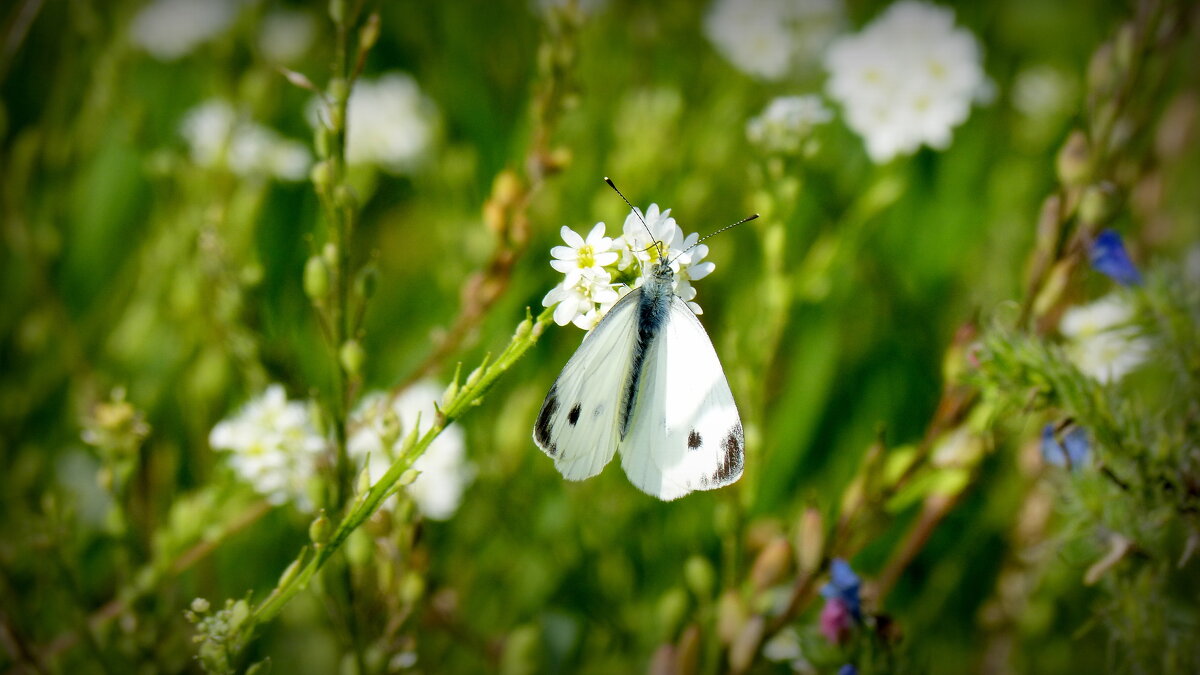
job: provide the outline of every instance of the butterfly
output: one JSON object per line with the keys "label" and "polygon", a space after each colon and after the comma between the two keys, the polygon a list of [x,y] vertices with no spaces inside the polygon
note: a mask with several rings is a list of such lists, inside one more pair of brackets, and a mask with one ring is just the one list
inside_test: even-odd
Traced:
{"label": "butterfly", "polygon": [[[736,404],[716,352],[702,324],[683,299],[674,293],[674,273],[659,241],[659,257],[644,276],[644,283],[621,298],[586,336],[548,392],[533,428],[534,443],[553,459],[558,470],[567,480],[582,480],[596,475],[619,453],[626,476],[639,490],[663,500],[673,500],[696,490],[712,490],[736,482],[743,472],[744,434]],[[752,220],[757,214],[718,231]],[[609,178],[604,180],[621,195]]]}

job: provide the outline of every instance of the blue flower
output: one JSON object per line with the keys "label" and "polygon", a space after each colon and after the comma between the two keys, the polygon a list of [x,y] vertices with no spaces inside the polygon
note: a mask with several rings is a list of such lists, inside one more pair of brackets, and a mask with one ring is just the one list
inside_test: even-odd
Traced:
{"label": "blue flower", "polygon": [[1092,267],[1122,285],[1126,286],[1140,284],[1142,279],[1138,270],[1131,260],[1118,233],[1112,229],[1105,229],[1097,235],[1089,251],[1089,256]]}
{"label": "blue flower", "polygon": [[841,666],[838,671],[838,675],[857,675],[858,671],[856,667],[852,664],[847,663]]}
{"label": "blue flower", "polygon": [[1086,430],[1070,422],[1056,434],[1056,425],[1052,423],[1043,427],[1041,448],[1042,454],[1046,462],[1052,465],[1074,469],[1081,467],[1087,461],[1090,449],[1090,444]]}
{"label": "blue flower", "polygon": [[861,619],[860,580],[846,561],[840,558],[835,558],[831,564],[831,580],[820,589],[820,594],[825,598],[839,600],[850,612],[856,621]]}

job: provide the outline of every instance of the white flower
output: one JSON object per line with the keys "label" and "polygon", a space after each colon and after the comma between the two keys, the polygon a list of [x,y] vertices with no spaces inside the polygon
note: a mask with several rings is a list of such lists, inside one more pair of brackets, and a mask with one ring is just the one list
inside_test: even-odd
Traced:
{"label": "white flower", "polygon": [[312,44],[316,33],[316,22],[310,13],[299,10],[275,10],[264,16],[258,38],[258,46],[264,57],[270,62],[284,64],[295,63],[305,56]]}
{"label": "white flower", "polygon": [[651,204],[644,214],[636,207],[626,216],[623,226],[623,235],[617,239],[614,245],[620,253],[618,269],[623,271],[631,268],[635,262],[640,264],[639,271],[643,271],[658,261],[659,249],[655,242],[661,243],[664,252],[669,249],[679,229],[674,218],[670,218],[670,209],[661,212],[657,204]]}
{"label": "white flower", "polygon": [[[347,106],[347,137],[346,158],[348,163],[360,165],[376,165],[393,174],[406,173],[416,168],[425,160],[433,145],[438,122],[436,106],[420,89],[415,80],[406,73],[394,72],[383,75],[375,80],[361,79],[354,85]],[[315,99],[312,106],[323,117],[323,105]],[[312,122],[317,124],[317,116],[312,116]]]}
{"label": "white flower", "polygon": [[160,60],[173,61],[189,53],[196,47],[221,33],[233,23],[238,7],[234,0],[157,0],[142,8],[133,18],[130,28],[132,42]]}
{"label": "white flower", "polygon": [[566,226],[562,226],[560,233],[567,246],[556,246],[551,249],[551,255],[555,258],[550,264],[556,270],[567,275],[564,284],[568,286],[574,285],[576,278],[586,270],[599,271],[603,268],[617,262],[619,255],[613,248],[613,240],[605,235],[605,223],[599,222],[593,228],[585,239]]}
{"label": "white flower", "polygon": [[[419,415],[426,429],[435,415],[434,402],[440,398],[441,390],[430,381],[421,381],[409,387],[392,401],[391,408],[399,422],[402,430],[398,440],[390,447],[383,446],[384,422],[389,396],[383,392],[373,392],[366,395],[351,418],[351,427],[356,428],[348,443],[348,455],[361,466],[365,463],[371,482],[378,481],[398,457],[399,444],[417,421]],[[404,488],[425,517],[437,520],[447,520],[456,512],[466,488],[474,478],[475,468],[466,460],[464,435],[461,428],[453,424],[445,428],[414,463],[412,468],[420,472],[415,481]]]}
{"label": "white flower", "polygon": [[273,130],[248,120],[240,119],[231,104],[215,99],[198,105],[185,114],[180,133],[188,143],[190,156],[197,165],[209,168],[224,166],[238,176],[272,176],[284,180],[296,181],[306,177],[312,159],[307,147],[296,141],[285,139]]}
{"label": "white flower", "polygon": [[871,160],[881,164],[898,155],[913,154],[922,144],[940,150],[949,146],[953,128],[965,121],[974,102],[986,99],[990,85],[982,69],[980,44],[970,32],[955,27],[953,10],[917,0],[903,0],[892,5],[859,33],[839,38],[827,51],[825,63],[830,76],[827,86],[829,94],[843,106],[847,125],[864,138]]}
{"label": "white flower", "polygon": [[676,240],[681,241],[680,249],[670,249],[669,258],[674,274],[674,291],[689,307],[697,315],[702,314],[702,308],[693,301],[697,293],[691,282],[708,276],[716,268],[714,263],[701,260],[708,255],[708,246],[702,244],[694,246],[700,237],[696,232],[684,237],[681,229],[677,228]]}
{"label": "white flower", "polygon": [[308,495],[308,485],[317,472],[317,464],[326,447],[325,440],[315,431],[305,402],[288,400],[282,385],[270,385],[263,394],[245,404],[235,415],[220,422],[210,431],[209,442],[213,449],[228,452],[228,462],[233,470],[273,504],[292,503],[301,511],[312,512],[313,505]]}
{"label": "white flower", "polygon": [[1059,324],[1059,332],[1069,340],[1067,355],[1083,373],[1103,383],[1116,382],[1148,359],[1153,347],[1151,340],[1141,335],[1137,326],[1133,325],[1134,309],[1123,295],[1113,293],[1090,304],[1071,308],[1064,312]]}
{"label": "white flower", "polygon": [[1077,85],[1074,79],[1062,70],[1050,65],[1042,64],[1023,69],[1017,75],[1012,86],[1012,103],[1017,110],[1028,117],[1040,117],[1060,115],[1069,112],[1073,100],[1077,94]]}
{"label": "white flower", "polygon": [[544,307],[556,306],[553,316],[556,323],[561,326],[572,323],[585,330],[590,330],[604,314],[620,297],[611,284],[611,276],[607,270],[593,268],[580,271],[570,284],[566,280],[553,288],[543,299],[542,303]]}
{"label": "white flower", "polygon": [[786,152],[793,153],[799,151],[810,137],[814,127],[830,121],[833,115],[819,96],[812,95],[778,97],[772,100],[760,115],[749,120],[746,127],[747,139],[771,152]]}
{"label": "white flower", "polygon": [[839,31],[844,19],[843,5],[839,0],[715,0],[705,20],[705,31],[708,37],[727,60],[747,74],[766,80],[777,80],[811,65]]}

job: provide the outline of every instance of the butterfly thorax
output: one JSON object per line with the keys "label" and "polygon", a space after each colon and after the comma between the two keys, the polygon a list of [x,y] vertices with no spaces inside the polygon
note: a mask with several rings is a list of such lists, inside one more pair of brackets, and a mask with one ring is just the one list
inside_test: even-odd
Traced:
{"label": "butterfly thorax", "polygon": [[622,437],[627,431],[636,401],[645,359],[655,341],[659,338],[668,316],[674,293],[674,272],[666,262],[659,262],[653,266],[639,289],[637,316],[637,339],[635,343],[629,379],[625,386],[620,419]]}

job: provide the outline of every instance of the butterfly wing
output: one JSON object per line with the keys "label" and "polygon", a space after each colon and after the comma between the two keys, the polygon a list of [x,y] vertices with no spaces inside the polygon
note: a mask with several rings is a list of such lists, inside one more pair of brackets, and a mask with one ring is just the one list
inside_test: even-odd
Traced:
{"label": "butterfly wing", "polygon": [[557,379],[547,395],[535,424],[533,436],[535,443],[555,461],[556,467],[567,480],[582,480],[598,474],[614,455],[619,441],[618,421],[620,402],[628,380],[637,332],[635,317],[640,291],[635,289],[620,300],[586,336]]}
{"label": "butterfly wing", "polygon": [[664,500],[673,500],[695,490],[715,489],[736,481],[742,475],[744,439],[740,418],[728,383],[713,345],[700,322],[682,299],[674,296],[661,334],[654,340],[646,357],[636,405],[627,431],[619,447],[622,465],[631,482],[646,493]]}

